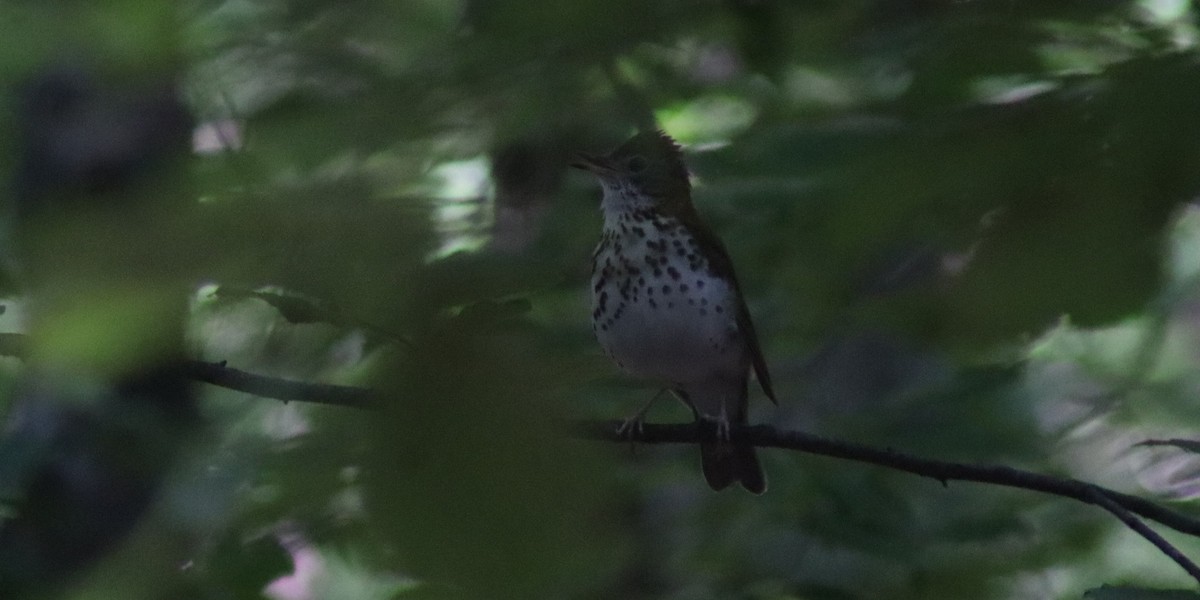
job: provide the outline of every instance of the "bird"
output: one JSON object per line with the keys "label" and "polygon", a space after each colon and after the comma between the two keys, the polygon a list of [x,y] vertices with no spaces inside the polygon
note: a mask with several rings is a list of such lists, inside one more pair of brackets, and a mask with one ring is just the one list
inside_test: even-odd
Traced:
{"label": "bird", "polygon": [[[766,477],[752,445],[730,439],[730,426],[747,424],[749,381],[751,369],[768,399],[777,404],[768,369],[728,252],[718,237],[704,224],[692,201],[689,175],[680,145],[662,130],[648,129],[638,133],[607,155],[579,154],[572,166],[588,171],[598,179],[602,189],[603,234],[592,256],[591,296],[593,333],[603,350],[621,370],[637,378],[660,383],[689,407],[700,430],[702,469],[709,487],[719,491],[737,482],[748,491],[759,495],[767,489]],[[648,404],[623,424],[619,433],[640,425]]]}

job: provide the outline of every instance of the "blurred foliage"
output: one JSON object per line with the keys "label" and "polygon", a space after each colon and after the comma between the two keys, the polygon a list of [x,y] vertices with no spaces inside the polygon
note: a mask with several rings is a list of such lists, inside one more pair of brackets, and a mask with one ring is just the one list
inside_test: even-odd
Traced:
{"label": "blurred foliage", "polygon": [[1185,600],[1196,598],[1197,594],[1193,592],[1180,590],[1154,590],[1126,587],[1105,586],[1094,590],[1089,590],[1084,597],[1091,600]]}
{"label": "blurred foliage", "polygon": [[[4,289],[13,299],[0,327],[31,332],[31,361],[112,377],[178,351],[175,327],[188,288],[188,353],[277,378],[374,386],[387,403],[379,413],[281,403],[203,388],[204,423],[155,460],[153,504],[97,558],[43,594],[76,598],[1082,598],[1190,597],[1188,578],[1172,563],[1100,510],[1026,492],[951,484],[796,453],[762,452],[772,488],[764,497],[710,493],[697,473],[694,448],[625,448],[570,440],[563,419],[624,416],[656,391],[619,378],[588,335],[585,280],[600,225],[595,182],[565,169],[573,152],[605,150],[652,120],[686,143],[698,208],[729,246],[773,372],[781,407],[754,400],[752,420],[955,460],[1000,463],[1071,476],[1191,506],[1200,491],[1200,463],[1186,445],[1136,446],[1146,439],[1194,438],[1200,382],[1200,211],[1200,56],[1196,9],[1187,0],[619,0],[575,2],[480,0],[11,1],[0,5],[0,171],[6,173]],[[180,116],[156,111],[175,80],[197,121],[188,172],[87,194],[101,201],[25,221],[19,201],[34,183],[137,172],[158,157],[157,137],[125,138],[138,128],[167,135]],[[48,72],[93,78],[85,111],[65,113],[33,90]],[[99,419],[94,439],[141,436],[146,424],[121,412]],[[4,363],[1,408],[19,415],[19,366]],[[0,482],[2,518],[11,518],[24,491],[17,476]],[[8,438],[25,462],[0,465],[0,474],[21,471],[49,452]],[[649,419],[683,420],[687,413],[663,401]],[[1172,538],[1188,554],[1200,557],[1200,541]]]}

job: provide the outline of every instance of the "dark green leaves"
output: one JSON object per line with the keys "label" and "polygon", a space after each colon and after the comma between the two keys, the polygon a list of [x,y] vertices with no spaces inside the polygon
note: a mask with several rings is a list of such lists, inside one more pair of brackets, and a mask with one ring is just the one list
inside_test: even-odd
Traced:
{"label": "dark green leaves", "polygon": [[292,558],[282,546],[279,540],[273,535],[264,535],[255,539],[243,540],[232,534],[211,550],[213,561],[203,566],[210,571],[213,581],[213,587],[232,594],[233,598],[260,598],[262,591],[272,580],[290,573],[293,568]]}
{"label": "dark green leaves", "polygon": [[1122,586],[1106,586],[1086,591],[1084,598],[1088,600],[1195,600],[1200,598],[1200,594],[1192,591],[1182,590],[1167,590]]}

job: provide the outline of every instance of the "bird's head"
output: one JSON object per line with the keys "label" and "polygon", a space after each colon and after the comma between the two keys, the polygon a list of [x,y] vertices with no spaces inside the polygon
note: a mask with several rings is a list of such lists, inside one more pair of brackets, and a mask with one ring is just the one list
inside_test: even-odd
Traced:
{"label": "bird's head", "polygon": [[651,207],[667,208],[690,204],[690,185],[688,171],[683,162],[680,146],[664,132],[651,130],[638,133],[608,155],[597,156],[581,154],[571,165],[591,172],[599,179],[604,190],[605,209]]}

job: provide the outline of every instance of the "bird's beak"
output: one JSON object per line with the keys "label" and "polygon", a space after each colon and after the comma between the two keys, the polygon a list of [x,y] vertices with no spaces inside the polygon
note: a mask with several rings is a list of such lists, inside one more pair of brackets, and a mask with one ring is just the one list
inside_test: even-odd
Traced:
{"label": "bird's beak", "polygon": [[579,153],[576,157],[570,164],[570,166],[588,171],[598,175],[605,175],[613,173],[615,170],[610,160],[606,157]]}

